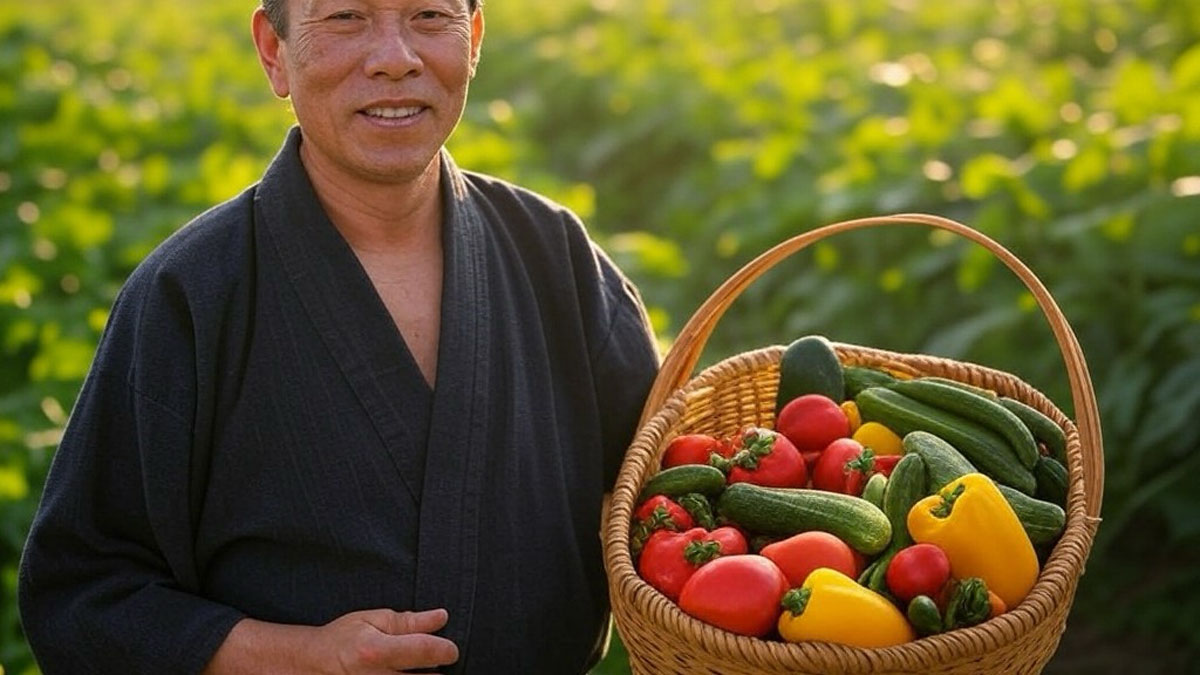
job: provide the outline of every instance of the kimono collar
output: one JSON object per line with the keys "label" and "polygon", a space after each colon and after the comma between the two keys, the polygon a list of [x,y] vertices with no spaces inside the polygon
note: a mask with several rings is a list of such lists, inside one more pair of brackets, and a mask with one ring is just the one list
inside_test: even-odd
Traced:
{"label": "kimono collar", "polygon": [[[486,220],[464,176],[444,149],[441,153],[443,288],[437,377],[427,438],[407,426],[400,405],[413,386],[428,388],[395,325],[356,256],[323,210],[299,157],[300,131],[295,126],[261,181],[256,197],[256,217],[278,255],[300,302],[370,418],[410,495],[419,502],[420,523],[398,523],[398,527],[418,528],[418,558],[414,594],[415,608],[446,607],[451,618],[442,633],[465,651],[471,623],[479,558],[477,549],[483,457],[490,445],[492,399],[488,390],[498,384],[502,367],[487,338],[491,317],[502,310],[491,308],[487,290]],[[413,483],[413,448],[424,447],[424,479],[418,491]],[[468,655],[460,651],[460,667]]]}

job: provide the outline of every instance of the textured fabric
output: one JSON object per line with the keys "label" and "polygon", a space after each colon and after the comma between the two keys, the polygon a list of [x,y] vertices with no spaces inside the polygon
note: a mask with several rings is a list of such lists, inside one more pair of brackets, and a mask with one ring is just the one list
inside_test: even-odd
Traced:
{"label": "textured fabric", "polygon": [[598,532],[602,492],[611,486],[658,362],[639,296],[566,209],[504,182],[457,169],[442,153],[444,284],[436,389],[430,389],[352,250],[325,216],[298,158],[299,134],[295,129],[259,184],[181,229],[138,266],[120,294],[52,467],[22,561],[19,606],[29,641],[45,673],[197,673],[240,618],[317,625],[359,608],[449,609],[449,625],[440,633],[459,644],[460,661],[446,672],[570,673],[585,670],[606,625],[607,599]]}

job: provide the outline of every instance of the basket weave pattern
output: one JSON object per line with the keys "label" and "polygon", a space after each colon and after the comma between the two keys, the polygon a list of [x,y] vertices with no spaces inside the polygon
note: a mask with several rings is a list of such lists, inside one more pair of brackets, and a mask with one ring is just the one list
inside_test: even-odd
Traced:
{"label": "basket weave pattern", "polygon": [[[820,642],[793,644],[733,635],[690,617],[636,574],[630,553],[629,536],[636,495],[657,470],[666,444],[675,436],[691,432],[726,436],[747,423],[772,428],[782,346],[770,347],[740,354],[717,363],[681,386],[656,380],[640,429],[625,457],[602,532],[613,614],[636,674],[705,673],[728,675],[759,673],[1038,673],[1056,650],[1097,528],[1103,466],[1094,396],[1078,346],[1052,300],[1047,315],[1066,357],[1077,416],[1087,427],[1086,435],[1041,393],[1011,374],[968,363],[930,356],[903,354],[859,346],[834,344],[843,365],[883,366],[906,374],[942,376],[983,387],[1035,407],[1066,431],[1069,478],[1066,527],[1027,598],[1015,608],[980,625],[881,649],[865,649]],[[774,256],[772,251],[751,263],[714,295],[681,332],[659,379],[680,380],[690,371],[719,316],[744,286],[778,259],[807,244],[802,243]],[[902,216],[850,222],[824,228],[830,232],[893,222],[927,224],[959,232],[978,241],[984,237],[956,223],[930,216]],[[1049,296],[1027,269],[1015,269],[1041,301]],[[1013,267],[998,243],[981,241]],[[827,234],[809,233],[809,242]]]}

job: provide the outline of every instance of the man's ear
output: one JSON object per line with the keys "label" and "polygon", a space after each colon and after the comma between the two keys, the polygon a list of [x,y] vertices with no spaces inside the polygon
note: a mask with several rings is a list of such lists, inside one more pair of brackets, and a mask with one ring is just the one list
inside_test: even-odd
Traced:
{"label": "man's ear", "polygon": [[252,19],[252,33],[259,59],[274,92],[280,98],[286,98],[290,93],[285,63],[286,49],[283,41],[276,32],[268,18],[264,9],[260,7],[255,10]]}
{"label": "man's ear", "polygon": [[477,6],[473,13],[471,21],[471,54],[470,69],[471,77],[474,77],[481,53],[481,47],[485,31],[485,23],[481,6]]}

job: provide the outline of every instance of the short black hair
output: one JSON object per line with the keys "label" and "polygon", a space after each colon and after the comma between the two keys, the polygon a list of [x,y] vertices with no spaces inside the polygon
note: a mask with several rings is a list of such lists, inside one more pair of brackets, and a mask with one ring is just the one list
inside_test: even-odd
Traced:
{"label": "short black hair", "polygon": [[[263,8],[267,16],[269,21],[277,34],[282,38],[286,38],[288,29],[286,9],[287,0],[261,0]],[[473,12],[482,2],[482,0],[467,0],[469,10]]]}

